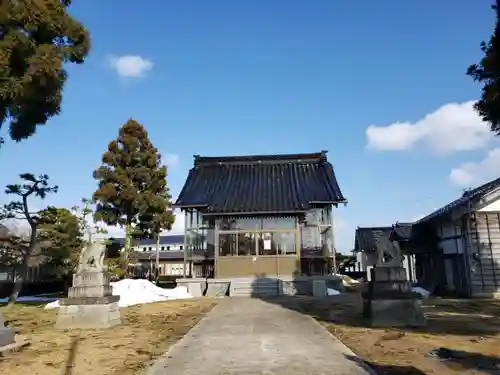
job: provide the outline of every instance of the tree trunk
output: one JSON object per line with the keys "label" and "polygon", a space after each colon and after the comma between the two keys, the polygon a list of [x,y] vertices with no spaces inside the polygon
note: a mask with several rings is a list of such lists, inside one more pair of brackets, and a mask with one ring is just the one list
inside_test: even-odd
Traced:
{"label": "tree trunk", "polygon": [[23,255],[22,263],[20,267],[19,277],[15,281],[14,286],[8,301],[8,305],[14,305],[18,297],[28,273],[28,262],[30,257],[33,252],[37,242],[37,223],[33,219],[30,214],[28,208],[28,195],[22,195],[23,213],[29,224],[31,230],[29,246],[25,251]]}
{"label": "tree trunk", "polygon": [[18,277],[15,279],[13,288],[9,297],[8,301],[8,305],[10,306],[15,304],[18,297],[21,291],[28,272],[28,268],[29,252],[23,256],[22,264],[15,270],[19,270]]}
{"label": "tree trunk", "polygon": [[131,224],[127,223],[125,227],[125,237],[124,252],[122,260],[123,264],[122,263],[122,268],[125,273],[125,276],[129,275],[128,274],[128,270],[129,256],[131,249],[131,233]]}
{"label": "tree trunk", "polygon": [[160,271],[159,273],[160,265],[160,234],[158,233],[155,234],[156,240],[156,253],[155,272],[155,282],[157,285],[159,281]]}

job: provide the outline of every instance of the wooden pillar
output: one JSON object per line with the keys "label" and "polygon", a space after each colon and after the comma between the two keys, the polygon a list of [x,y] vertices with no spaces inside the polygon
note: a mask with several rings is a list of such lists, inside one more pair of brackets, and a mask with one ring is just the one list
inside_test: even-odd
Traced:
{"label": "wooden pillar", "polygon": [[219,268],[218,270],[219,264],[219,235],[218,220],[215,220],[214,233],[214,278],[217,278],[219,274]]}
{"label": "wooden pillar", "polygon": [[302,273],[301,264],[301,246],[302,248],[301,239],[301,227],[300,218],[296,216],[296,222],[295,241],[296,259],[297,265],[297,269],[300,274]]}
{"label": "wooden pillar", "polygon": [[329,219],[331,227],[330,229],[332,250],[331,248],[333,259],[333,269],[335,274],[339,273],[338,272],[337,268],[336,255],[335,238],[334,231],[335,228],[334,223],[333,206],[334,205],[330,206],[328,210],[329,214]]}
{"label": "wooden pillar", "polygon": [[186,278],[186,268],[188,252],[187,246],[188,238],[188,230],[187,226],[188,222],[188,212],[189,211],[185,210],[184,227],[184,243],[183,250],[184,248],[183,267],[183,278]]}

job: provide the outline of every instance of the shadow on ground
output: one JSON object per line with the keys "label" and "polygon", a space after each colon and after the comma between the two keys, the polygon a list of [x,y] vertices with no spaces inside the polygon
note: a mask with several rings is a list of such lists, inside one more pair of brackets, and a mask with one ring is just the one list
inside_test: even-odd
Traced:
{"label": "shadow on ground", "polygon": [[307,296],[274,297],[263,295],[261,288],[252,293],[252,297],[310,316],[324,325],[326,329],[339,339],[362,359],[353,356],[353,360],[362,360],[380,375],[416,375],[436,373],[443,375],[462,373],[500,374],[500,357],[498,357],[498,348],[500,344],[500,300],[454,299],[444,299],[434,298],[423,301],[424,311],[427,318],[427,326],[420,328],[372,328],[362,314],[363,301],[361,295],[363,284],[347,288],[346,292],[339,295],[319,298]]}
{"label": "shadow on ground", "polygon": [[63,374],[66,375],[72,375],[75,367],[77,350],[79,344],[81,339],[80,336],[74,336],[70,342],[70,346],[68,351],[68,355],[66,360],[64,369]]}
{"label": "shadow on ground", "polygon": [[[418,328],[404,328],[405,331],[438,334],[444,334],[474,336],[486,336],[500,334],[500,300],[476,299],[450,299],[432,298],[423,301],[423,307],[428,323],[426,327]],[[283,307],[309,315],[322,322],[339,324],[356,327],[369,327],[368,321],[362,315],[363,303],[361,292],[364,286],[360,284],[355,286],[351,286],[343,293],[336,296],[321,297],[299,296],[283,296],[279,297],[262,295],[256,288],[252,293],[252,297],[261,299],[269,303],[278,304]],[[273,280],[265,277],[259,277],[255,283],[261,283],[265,280]]]}
{"label": "shadow on ground", "polygon": [[364,361],[358,357],[350,355],[344,355],[347,359],[356,363],[362,366],[368,366],[368,368],[374,371],[378,375],[427,375],[417,368],[413,366],[409,365],[386,365],[373,363],[368,361]]}

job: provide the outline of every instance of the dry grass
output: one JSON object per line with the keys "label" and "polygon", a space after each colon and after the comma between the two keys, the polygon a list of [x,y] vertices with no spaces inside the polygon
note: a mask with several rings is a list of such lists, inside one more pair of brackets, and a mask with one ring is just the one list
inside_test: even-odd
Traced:
{"label": "dry grass", "polygon": [[[376,370],[379,375],[412,375],[435,374],[443,375],[470,374],[500,374],[500,300],[465,300],[431,299],[425,302],[425,311],[428,321],[428,327],[421,329],[384,329],[368,328],[362,316],[362,301],[359,293],[350,293],[321,300],[307,299],[301,300],[301,307],[320,321],[333,334]],[[442,347],[461,351],[462,358],[451,361],[442,361],[429,355],[430,351]]]}
{"label": "dry grass", "polygon": [[165,352],[169,346],[186,334],[188,330],[198,322],[205,313],[212,309],[217,301],[207,298],[199,299],[171,301],[141,305],[122,309],[122,325],[107,329],[85,331],[81,330],[59,331],[54,329],[57,310],[45,310],[40,306],[18,305],[2,308],[8,325],[15,328],[17,333],[23,334],[31,341],[31,345],[19,352],[0,359],[0,374],[19,375],[41,375],[66,374],[79,375],[90,374],[94,375],[115,374],[125,375],[140,374],[152,360]]}

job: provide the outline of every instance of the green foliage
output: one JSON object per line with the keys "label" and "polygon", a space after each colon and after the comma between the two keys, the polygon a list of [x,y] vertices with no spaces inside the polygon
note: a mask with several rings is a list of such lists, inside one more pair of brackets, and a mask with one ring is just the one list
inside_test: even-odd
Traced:
{"label": "green foliage", "polygon": [[16,254],[13,257],[20,266],[19,277],[16,281],[9,300],[9,304],[14,303],[21,289],[27,274],[29,258],[33,256],[37,245],[38,239],[37,232],[40,221],[40,219],[37,213],[30,212],[28,198],[34,196],[43,199],[50,193],[57,193],[58,186],[49,186],[48,182],[49,178],[47,175],[41,175],[37,177],[29,172],[19,175],[23,182],[19,184],[6,185],[5,193],[9,195],[14,195],[18,196],[19,200],[15,200],[3,206],[0,212],[0,220],[9,219],[26,220],[30,227],[31,232],[28,239],[18,236],[11,236],[8,240],[11,254]]}
{"label": "green foliage", "polygon": [[98,187],[93,196],[93,201],[97,203],[94,219],[104,222],[109,225],[119,225],[126,228],[126,251],[130,251],[130,237],[144,238],[151,237],[163,229],[170,229],[175,219],[170,209],[171,199],[166,180],[167,168],[161,165],[161,156],[149,139],[146,131],[143,126],[131,119],[120,128],[118,138],[110,142],[107,150],[102,157],[103,165],[94,171],[94,177],[98,182]]}
{"label": "green foliage", "polygon": [[127,269],[128,263],[125,256],[122,255],[116,258],[110,258],[103,260],[106,267],[107,271],[110,275],[111,281],[114,281],[122,279],[127,275]]}
{"label": "green foliage", "polygon": [[5,0],[0,3],[0,128],[6,121],[10,121],[9,128],[10,137],[17,142],[34,134],[37,126],[45,124],[49,118],[60,113],[63,89],[68,74],[63,67],[66,62],[82,64],[90,49],[90,38],[84,27],[67,13],[71,0]]}
{"label": "green foliage", "polygon": [[42,253],[46,260],[46,265],[50,267],[53,273],[58,276],[67,274],[73,271],[77,265],[84,243],[83,234],[83,229],[79,218],[69,210],[64,208],[57,208],[51,206],[39,212],[39,220],[38,237],[41,245]]}
{"label": "green foliage", "polygon": [[473,80],[482,84],[481,99],[476,102],[474,106],[476,110],[485,122],[489,123],[491,130],[500,136],[500,41],[500,0],[496,0],[492,8],[496,14],[496,24],[492,35],[488,43],[482,42],[481,49],[484,55],[479,63],[470,66],[467,71],[467,75],[471,76]]}
{"label": "green foliage", "polygon": [[0,212],[0,220],[8,219],[25,220],[28,222],[32,230],[35,229],[38,224],[38,218],[37,213],[30,212],[28,204],[28,200],[30,196],[34,196],[43,199],[50,193],[55,193],[59,190],[57,186],[49,186],[48,182],[49,178],[48,175],[41,175],[37,177],[34,174],[27,173],[19,175],[23,182],[19,184],[10,184],[6,186],[5,194],[18,196],[21,200],[14,200],[9,203],[4,205]]}

